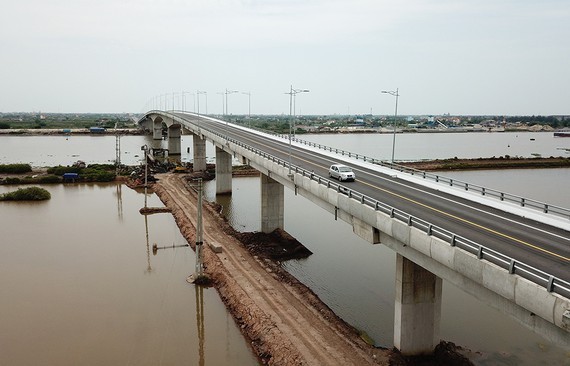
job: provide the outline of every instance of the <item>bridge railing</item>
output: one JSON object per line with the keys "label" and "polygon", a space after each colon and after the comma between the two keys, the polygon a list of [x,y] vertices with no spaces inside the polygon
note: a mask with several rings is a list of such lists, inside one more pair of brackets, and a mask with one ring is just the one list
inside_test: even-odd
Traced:
{"label": "bridge railing", "polygon": [[[344,156],[361,160],[382,166],[394,170],[405,173],[438,183],[444,184],[480,194],[480,195],[497,199],[501,201],[513,203],[520,206],[537,210],[547,214],[550,214],[570,219],[570,209],[559,206],[553,205],[535,200],[474,184],[412,168],[393,163],[383,161],[363,155],[304,140],[294,137],[292,141],[312,147]],[[277,136],[288,139],[288,135],[277,135]]]}
{"label": "bridge railing", "polygon": [[236,145],[248,150],[255,154],[284,167],[290,167],[291,171],[313,180],[318,183],[356,200],[365,205],[418,229],[429,235],[440,239],[449,244],[476,255],[479,260],[486,260],[506,270],[511,274],[516,274],[529,280],[543,287],[549,292],[560,294],[566,298],[570,298],[570,283],[499,252],[449,231],[399,209],[354,190],[343,185],[339,182],[328,179],[316,174],[312,171],[290,164],[289,162],[225,135],[208,129],[208,132]]}

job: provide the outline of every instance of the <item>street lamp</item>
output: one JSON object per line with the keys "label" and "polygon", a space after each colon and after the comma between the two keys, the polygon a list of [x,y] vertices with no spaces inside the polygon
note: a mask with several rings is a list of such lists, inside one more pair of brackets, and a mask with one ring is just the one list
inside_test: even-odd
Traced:
{"label": "street lamp", "polygon": [[222,116],[225,115],[224,99],[224,94],[225,96],[224,92],[219,92],[215,93],[221,95],[222,99]]}
{"label": "street lamp", "polygon": [[226,89],[225,92],[225,111],[228,116],[229,116],[228,107],[228,94],[238,93],[238,91],[236,90],[230,90]]}
{"label": "street lamp", "polygon": [[248,117],[251,117],[251,92],[242,92],[242,94],[247,95],[248,95]]}
{"label": "street lamp", "polygon": [[393,141],[392,152],[391,163],[394,164],[395,145],[396,127],[397,114],[398,106],[398,102],[399,92],[398,94],[399,89],[397,87],[396,91],[381,91],[381,93],[388,94],[394,96],[395,96],[395,111],[393,127]]}
{"label": "street lamp", "polygon": [[[196,95],[197,93],[197,113],[199,116],[200,112],[200,106],[199,95],[202,94],[206,94],[206,109],[207,107],[207,93],[208,92],[204,91],[197,90]],[[207,114],[207,111],[206,112]]]}
{"label": "street lamp", "polygon": [[309,90],[305,89],[293,89],[291,84],[290,89],[290,91],[285,93],[290,95],[290,109],[289,132],[289,137],[288,135],[289,141],[289,178],[292,178],[291,167],[292,144],[291,140],[292,130],[292,121],[293,123],[293,132],[294,130],[293,105],[293,99],[296,94],[301,93],[309,92]]}
{"label": "street lamp", "polygon": [[185,94],[189,94],[193,96],[193,107],[192,111],[194,112],[196,108],[196,104],[195,95],[196,97],[195,93],[189,92],[182,91],[183,105],[183,110],[186,111],[185,108]]}

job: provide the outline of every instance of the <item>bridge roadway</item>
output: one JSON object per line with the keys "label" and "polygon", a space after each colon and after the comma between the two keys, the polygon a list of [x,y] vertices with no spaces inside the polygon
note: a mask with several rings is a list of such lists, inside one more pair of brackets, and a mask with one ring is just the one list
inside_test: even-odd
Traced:
{"label": "bridge roadway", "polygon": [[177,112],[177,116],[196,123],[199,118],[199,125],[211,131],[226,135],[284,160],[288,161],[291,152],[291,164],[304,168],[324,177],[328,177],[328,167],[334,163],[344,163],[352,166],[357,176],[356,182],[344,183],[347,187],[411,214],[435,225],[527,264],[566,281],[570,281],[570,232],[547,224],[531,220],[466,199],[403,180],[394,175],[386,175],[374,170],[351,164],[351,160],[343,160],[343,156],[334,157],[292,144],[290,149],[288,140],[274,140],[229,124],[224,124],[206,119]]}

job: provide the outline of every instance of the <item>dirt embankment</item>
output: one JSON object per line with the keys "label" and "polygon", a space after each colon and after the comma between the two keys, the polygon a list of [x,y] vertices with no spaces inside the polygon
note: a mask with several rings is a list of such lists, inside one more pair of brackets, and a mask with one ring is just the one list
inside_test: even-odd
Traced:
{"label": "dirt embankment", "polygon": [[426,161],[406,162],[400,162],[397,164],[424,171],[462,170],[506,169],[543,168],[570,168],[570,158],[559,157],[541,158],[528,158],[506,157],[490,158],[462,159],[455,158],[447,159],[439,159]]}
{"label": "dirt embankment", "polygon": [[[203,212],[205,273],[211,278],[222,299],[259,358],[264,364],[275,365],[423,365],[427,366],[442,365],[470,365],[469,361],[457,353],[453,344],[441,343],[436,352],[439,358],[408,359],[391,350],[379,349],[367,344],[355,329],[336,316],[312,291],[293,277],[280,266],[279,260],[311,254],[298,241],[279,230],[271,234],[249,233],[238,233],[218,214],[219,208],[215,204],[205,203]],[[195,248],[196,200],[194,191],[188,189],[183,176],[179,174],[157,175],[158,181],[154,186],[155,191],[172,213],[183,235],[191,246]],[[222,246],[223,251],[216,254],[207,246],[214,243]]]}
{"label": "dirt embankment", "polygon": [[[388,364],[388,351],[375,349],[360,339],[357,332],[342,321],[307,288],[298,282],[262,253],[252,256],[236,237],[234,229],[218,215],[215,207],[206,203],[203,218],[205,243],[217,243],[223,247],[222,253],[217,254],[205,247],[204,254],[205,273],[212,279],[221,297],[262,362],[272,365],[361,365]],[[193,191],[186,189],[185,183],[180,175],[167,174],[158,176],[159,180],[154,189],[166,206],[170,208],[182,233],[193,247],[195,239],[195,223],[196,203]],[[260,241],[251,237],[250,243]],[[284,237],[276,234],[279,239]]]}

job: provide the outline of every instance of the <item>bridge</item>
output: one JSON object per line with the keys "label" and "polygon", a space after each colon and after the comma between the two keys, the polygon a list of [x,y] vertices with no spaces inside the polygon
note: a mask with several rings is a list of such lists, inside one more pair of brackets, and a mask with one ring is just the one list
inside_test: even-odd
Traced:
{"label": "bridge", "polygon": [[[503,193],[388,163],[335,148],[306,143],[290,136],[275,136],[197,114],[181,112],[149,111],[139,121],[140,126],[152,133],[154,139],[162,139],[163,126],[168,128],[168,145],[170,154],[180,154],[182,132],[193,135],[194,171],[206,170],[206,141],[213,142],[216,150],[216,194],[232,194],[232,160],[236,158],[261,172],[261,230],[266,233],[283,227],[284,205],[284,187],[289,188],[352,226],[354,233],[371,243],[386,245],[397,253],[394,345],[405,355],[429,354],[439,342],[439,325],[441,312],[442,280],[448,281],[555,343],[568,347],[570,342],[570,210]],[[358,176],[356,182],[346,184],[328,178],[328,167],[334,163],[344,163],[353,167]]]}

